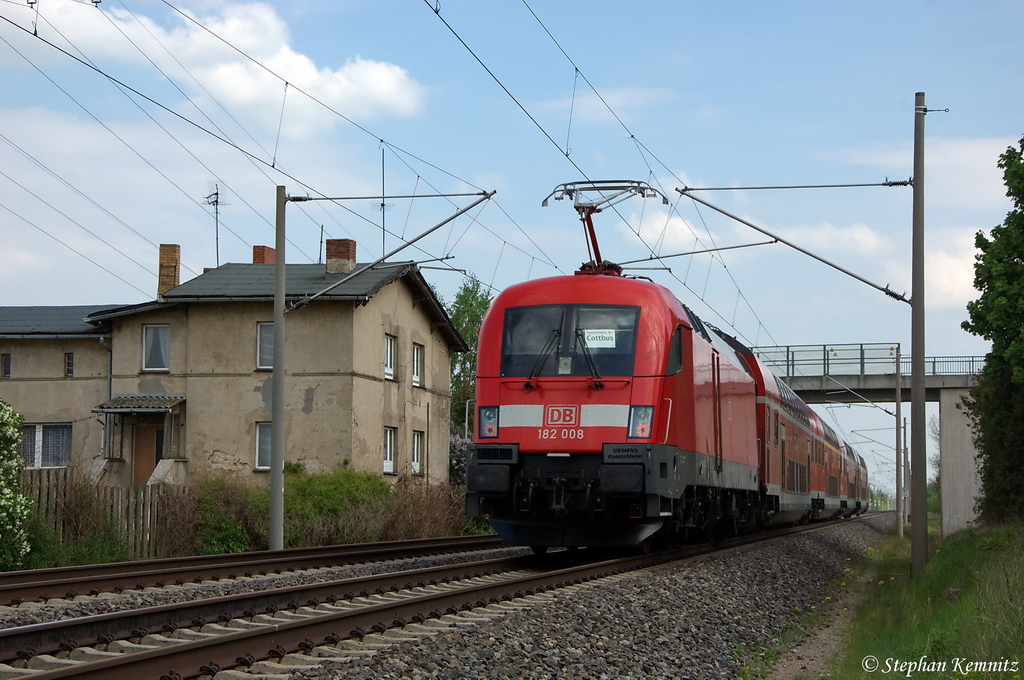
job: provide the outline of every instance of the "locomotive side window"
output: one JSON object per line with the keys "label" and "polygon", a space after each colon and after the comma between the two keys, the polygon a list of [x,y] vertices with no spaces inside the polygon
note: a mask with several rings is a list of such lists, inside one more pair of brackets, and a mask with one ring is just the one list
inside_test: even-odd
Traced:
{"label": "locomotive side window", "polygon": [[507,308],[504,318],[501,376],[588,376],[595,377],[632,375],[639,307],[632,306],[553,305]]}
{"label": "locomotive side window", "polygon": [[682,370],[683,364],[682,333],[682,326],[677,326],[670,343],[666,375],[673,375],[678,373]]}

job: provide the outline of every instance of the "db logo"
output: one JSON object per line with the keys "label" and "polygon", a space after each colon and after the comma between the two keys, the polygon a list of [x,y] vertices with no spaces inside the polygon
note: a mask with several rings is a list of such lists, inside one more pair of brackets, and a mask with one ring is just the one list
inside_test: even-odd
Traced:
{"label": "db logo", "polygon": [[576,405],[548,405],[545,410],[545,415],[544,426],[578,426],[579,422],[579,407]]}

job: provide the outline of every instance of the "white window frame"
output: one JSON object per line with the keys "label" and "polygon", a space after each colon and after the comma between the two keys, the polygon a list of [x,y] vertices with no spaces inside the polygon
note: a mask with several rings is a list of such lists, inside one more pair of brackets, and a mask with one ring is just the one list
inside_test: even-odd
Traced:
{"label": "white window frame", "polygon": [[[22,428],[34,428],[31,457],[31,461],[25,455],[25,442],[24,437],[20,449],[21,453],[25,462],[25,467],[33,469],[68,467],[71,463],[73,452],[73,423],[27,423]],[[48,434],[52,436],[56,432],[51,428],[61,428],[62,436],[66,438],[66,449],[62,451],[63,455],[57,464],[44,465],[43,455],[44,457],[43,446]]]}
{"label": "white window frame", "polygon": [[[258,471],[270,471],[271,467],[272,443],[272,422],[257,422],[256,427],[254,469]],[[263,464],[261,464],[261,456],[263,459]]]}
{"label": "white window frame", "polygon": [[395,353],[397,341],[396,335],[385,334],[384,343],[384,376],[386,380],[394,380],[395,358]]}
{"label": "white window frame", "polygon": [[422,386],[423,382],[423,362],[425,354],[424,346],[413,342],[412,361],[412,385],[418,387]]}
{"label": "white window frame", "polygon": [[[146,372],[169,372],[169,324],[155,324],[153,325],[143,325],[142,354],[142,370]],[[154,366],[148,365],[149,355],[148,349],[152,342],[160,342],[160,349],[164,354],[164,365],[158,366]],[[161,334],[165,334],[162,340],[157,334],[158,329],[162,329]],[[151,331],[154,335],[151,341]]]}
{"label": "white window frame", "polygon": [[70,378],[74,377],[74,353],[64,353],[64,377]]}
{"label": "white window frame", "polygon": [[422,467],[425,442],[425,432],[414,430],[412,434],[411,465],[411,470],[412,474],[417,475],[423,473]]}
{"label": "white window frame", "polygon": [[[273,343],[274,339],[273,332],[273,322],[257,322],[257,329],[256,366],[257,370],[273,370]],[[269,357],[264,357],[264,350],[268,344],[269,348]],[[264,331],[269,328],[270,338],[264,338]]]}
{"label": "white window frame", "polygon": [[384,474],[395,474],[395,456],[397,433],[397,428],[391,427],[384,427],[383,438],[383,470]]}

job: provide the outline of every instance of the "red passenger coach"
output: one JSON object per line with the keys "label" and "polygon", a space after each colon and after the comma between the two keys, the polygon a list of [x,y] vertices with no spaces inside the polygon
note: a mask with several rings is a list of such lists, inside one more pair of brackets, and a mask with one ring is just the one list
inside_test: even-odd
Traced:
{"label": "red passenger coach", "polygon": [[[590,215],[628,193],[651,197],[655,190],[636,182],[563,184],[552,196],[572,196],[586,226],[593,259],[572,276],[547,278],[513,285],[497,296],[484,319],[479,333],[476,390],[476,431],[466,459],[467,514],[486,517],[504,541],[534,547],[636,545],[658,532],[682,537],[692,532],[733,533],[768,524],[850,515],[866,506],[867,474],[860,458],[743,344],[703,322],[661,285],[622,275],[621,267],[601,259]],[[595,202],[580,202],[580,192],[599,189],[612,195]]]}

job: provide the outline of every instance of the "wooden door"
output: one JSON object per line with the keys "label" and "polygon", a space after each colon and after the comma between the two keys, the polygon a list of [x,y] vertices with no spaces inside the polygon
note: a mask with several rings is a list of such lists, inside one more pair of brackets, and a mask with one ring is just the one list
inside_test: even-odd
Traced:
{"label": "wooden door", "polygon": [[133,452],[133,485],[138,486],[146,485],[163,453],[164,428],[162,424],[158,425],[149,423],[140,423],[136,425]]}

